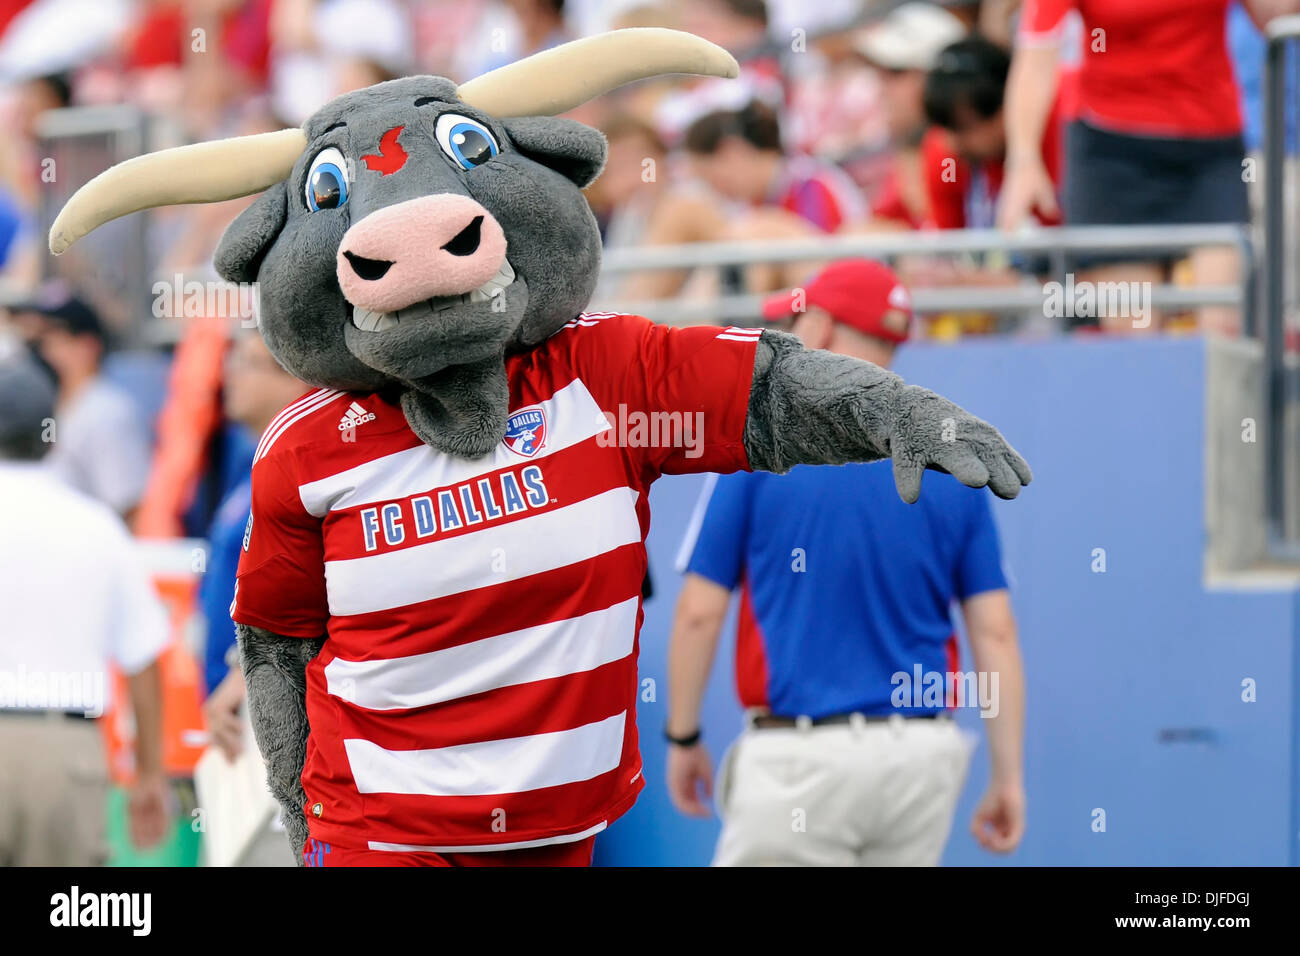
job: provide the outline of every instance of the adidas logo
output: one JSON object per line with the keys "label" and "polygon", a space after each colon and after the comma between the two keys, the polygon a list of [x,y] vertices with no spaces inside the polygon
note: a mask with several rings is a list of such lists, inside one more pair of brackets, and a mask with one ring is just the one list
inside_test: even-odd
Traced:
{"label": "adidas logo", "polygon": [[376,418],[375,414],[367,411],[354,400],[340,420],[338,427],[340,431],[344,431],[355,428]]}

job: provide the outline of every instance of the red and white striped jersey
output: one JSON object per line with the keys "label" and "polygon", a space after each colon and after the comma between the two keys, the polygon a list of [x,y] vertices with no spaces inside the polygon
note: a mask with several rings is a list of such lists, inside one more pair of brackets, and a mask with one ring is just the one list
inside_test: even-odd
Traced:
{"label": "red and white striped jersey", "polygon": [[253,506],[232,609],[233,620],[291,637],[328,637],[307,673],[308,751],[302,776],[312,837],[344,847],[401,850],[501,849],[579,839],[599,831],[631,806],[642,785],[635,721],[638,646],[650,483],[660,474],[748,469],[742,440],[759,329],[663,328],[637,316],[584,313],[533,350],[506,359],[510,398],[507,436],[489,456],[470,461],[435,451],[418,440],[391,396],[315,390],[284,410],[264,433],[253,466]]}

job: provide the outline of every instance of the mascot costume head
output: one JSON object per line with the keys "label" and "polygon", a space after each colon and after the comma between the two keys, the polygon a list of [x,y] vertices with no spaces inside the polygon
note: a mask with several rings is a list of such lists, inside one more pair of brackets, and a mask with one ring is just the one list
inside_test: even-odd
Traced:
{"label": "mascot costume head", "polygon": [[452,454],[479,458],[503,438],[506,426],[505,352],[534,347],[583,310],[594,289],[599,272],[600,234],[580,190],[598,176],[607,150],[600,132],[557,115],[632,80],[674,73],[735,77],[739,68],[729,53],[695,36],[662,29],[634,29],[579,39],[459,85],[438,77],[409,77],[340,96],[296,129],[165,150],[125,162],[87,183],[64,208],[51,229],[50,248],[56,255],[106,220],[151,207],[220,201],[263,192],[228,230],[216,254],[216,270],[231,282],[259,281],[262,335],[283,367],[308,383],[347,390],[401,389],[401,405],[413,430],[431,446]]}
{"label": "mascot costume head", "polygon": [[[991,426],[935,394],[864,361],[802,347],[795,337],[766,329],[664,328],[637,317],[584,314],[599,270],[600,235],[580,190],[599,174],[607,152],[601,133],[556,115],[632,80],[674,73],[732,77],[739,71],[729,53],[697,37],[668,30],[638,28],[577,40],[459,85],[438,77],[410,77],[340,96],[298,129],[194,145],[139,157],[104,172],[76,193],[53,223],[49,247],[56,254],[108,220],[146,208],[262,195],[229,227],[216,253],[216,268],[228,281],[259,282],[261,335],[284,368],[322,390],[290,406],[264,436],[253,470],[253,506],[233,605],[251,718],[291,842],[304,863],[408,862],[425,853],[578,845],[629,807],[643,783],[636,743],[636,647],[650,484],[659,474],[892,459],[899,494],[913,502],[929,467],[1010,499],[1031,479],[1028,467]],[[656,415],[696,415],[705,424],[700,454],[598,440],[606,426],[600,410],[626,407]],[[363,440],[339,443],[350,411],[363,406]],[[506,570],[486,566],[497,541],[508,541]]]}

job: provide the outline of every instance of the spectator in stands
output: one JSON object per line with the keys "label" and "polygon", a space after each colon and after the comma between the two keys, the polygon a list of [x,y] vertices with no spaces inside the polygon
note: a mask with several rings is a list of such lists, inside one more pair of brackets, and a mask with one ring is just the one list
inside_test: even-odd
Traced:
{"label": "spectator in stands", "polygon": [[[235,584],[235,574],[251,507],[251,475],[246,467],[241,483],[231,489],[218,507],[208,537],[210,554],[207,569],[198,594],[206,626],[204,669],[208,694],[206,709],[213,742],[233,758],[242,749],[237,716],[244,697],[242,675],[231,655],[235,648],[235,632],[229,610]],[[225,418],[247,430],[255,440],[278,413],[300,396],[307,387],[280,367],[257,334],[241,329],[227,356],[222,396]]]}
{"label": "spectator in stands", "polygon": [[876,223],[918,228],[929,220],[929,196],[923,168],[921,148],[928,126],[923,99],[927,74],[935,67],[940,51],[965,36],[966,28],[956,16],[933,4],[914,2],[896,8],[881,22],[861,33],[856,40],[855,49],[880,75],[892,157],[890,171],[872,204],[872,216]]}
{"label": "spectator in stands", "polygon": [[[601,124],[610,146],[604,173],[588,190],[589,200],[601,224],[606,248],[665,245],[747,238],[798,238],[816,235],[817,229],[807,220],[777,205],[753,204],[726,199],[693,174],[691,155],[670,151],[652,122],[633,109],[636,101],[625,100]],[[639,272],[623,277],[603,277],[593,302],[600,307],[713,291],[714,271],[705,269],[697,273],[681,269]],[[790,263],[729,270],[723,280],[727,286],[763,292],[797,283],[809,272],[806,264]]]}
{"label": "spectator in stands", "polygon": [[1022,0],[940,0],[945,9],[961,20],[965,33],[976,33],[1009,50],[1012,44],[1011,37]]}
{"label": "spectator in stands", "polygon": [[52,74],[30,78],[20,84],[17,92],[18,132],[32,142],[36,138],[41,115],[46,112],[71,106],[73,101],[70,77],[64,74]]}
{"label": "spectator in stands", "polygon": [[[1007,51],[977,34],[949,43],[934,53],[934,63],[923,80],[922,101],[924,120],[930,124],[921,137],[916,156],[917,171],[910,202],[882,197],[872,228],[880,228],[881,221],[945,229],[993,227],[995,205],[1004,177],[1005,135],[1001,100],[1010,61]],[[909,285],[920,287],[967,286],[1003,287],[1020,284],[1023,271],[1039,271],[1038,262],[1017,269],[1006,257],[995,253],[955,258],[912,256],[899,261],[899,270]],[[933,317],[928,331],[945,338],[973,332],[988,332],[993,326],[994,316],[962,312]],[[1053,122],[1041,142],[1045,165],[1058,174],[1060,167],[1059,127]],[[1059,215],[1043,214],[1044,224],[1060,224]],[[950,33],[954,25],[948,22],[943,31]],[[875,55],[887,55],[882,47]]]}
{"label": "spectator in stands", "polygon": [[517,57],[522,58],[563,43],[573,38],[565,22],[565,0],[509,0],[508,4],[518,23],[522,37]]}
{"label": "spectator in stands", "polygon": [[[933,865],[939,862],[964,780],[972,743],[950,718],[955,696],[958,666],[950,602],[960,603],[982,688],[993,774],[973,822],[974,834],[986,848],[1007,853],[1017,846],[1024,828],[1025,797],[1022,780],[1023,682],[1016,630],[988,500],[944,474],[929,474],[919,504],[905,505],[895,493],[892,465],[887,461],[834,467],[797,467],[787,475],[738,473],[717,478],[701,505],[702,520],[682,546],[686,573],[669,647],[668,789],[675,806],[691,815],[706,816],[713,769],[700,740],[700,705],[732,590],[742,591],[736,666],[737,683],[750,725],[723,762],[716,798],[723,824],[714,865]],[[809,348],[825,348],[887,367],[912,318],[907,291],[885,265],[850,259],[828,267],[805,287],[770,298],[763,312],[768,319],[795,319],[794,330]],[[917,672],[946,689],[926,699],[907,687]],[[790,826],[796,811],[806,827]]]}
{"label": "spectator in stands", "polygon": [[197,3],[159,2],[139,5],[130,29],[121,46],[124,88],[115,98],[127,99],[151,110],[163,110],[176,116],[193,135],[203,135],[231,105],[244,101],[266,87],[270,44],[269,23],[274,0],[205,0]]}
{"label": "spectator in stands", "polygon": [[474,69],[484,71],[498,68],[516,60],[564,43],[573,38],[568,29],[565,19],[565,0],[509,0],[505,5],[509,11],[514,42],[506,49],[493,45],[491,54],[476,63]]}
{"label": "spectator in stands", "polygon": [[655,124],[670,146],[676,146],[684,132],[692,123],[709,113],[739,110],[755,99],[776,111],[785,103],[785,80],[777,48],[768,42],[769,17],[766,0],[691,0],[679,5],[680,14],[679,27],[717,44],[735,55],[740,64],[740,76],[734,79],[687,78],[676,86],[675,92],[660,102],[654,117]]}
{"label": "spectator in stands", "polygon": [[755,100],[739,111],[717,111],[701,117],[688,128],[684,141],[693,172],[724,198],[749,207],[773,207],[802,218],[822,232],[834,232],[865,217],[861,194],[850,178],[838,168],[803,155],[787,156],[783,151],[779,124],[774,110]]}
{"label": "spectator in stands", "polygon": [[294,125],[302,122],[333,95],[339,86],[339,63],[351,60],[367,60],[396,75],[404,74],[412,61],[413,24],[411,6],[398,0],[275,0],[270,17],[270,83],[272,111]]}
{"label": "spectator in stands", "polygon": [[879,79],[855,51],[855,29],[862,12],[856,0],[823,0],[815,5],[795,0],[781,4],[770,3],[769,39],[775,48],[789,52],[781,63],[786,94],[781,112],[783,139],[787,149],[811,155],[845,166],[862,152],[877,151],[887,138]]}
{"label": "spectator in stands", "polygon": [[[212,741],[232,762],[247,745],[247,721],[242,713],[246,695],[230,610],[239,558],[250,519],[251,501],[251,473],[245,468],[242,481],[228,493],[217,509],[208,535],[209,559],[199,592],[200,609],[206,625],[204,672],[208,693],[203,709]],[[306,386],[279,367],[260,337],[253,332],[242,330],[233,343],[226,362],[223,401],[226,418],[260,436],[274,417],[303,393]],[[294,863],[282,830],[275,821],[242,856],[241,865],[290,865]]]}
{"label": "spectator in stands", "polygon": [[765,51],[769,22],[768,4],[763,0],[694,0],[682,4],[682,28],[705,38],[737,54],[750,55]]}
{"label": "spectator in stands", "polygon": [[145,574],[138,568],[132,543],[118,517],[100,503],[50,477],[42,462],[48,449],[48,421],[54,413],[54,389],[46,376],[29,359],[9,353],[0,356],[0,520],[0,602],[5,618],[0,633],[0,750],[5,762],[0,778],[0,866],[86,866],[106,863],[105,807],[109,782],[103,740],[95,720],[110,704],[109,660],[126,675],[134,719],[136,746],[136,780],[128,802],[131,836],[138,847],[153,846],[164,836],[167,819],[167,786],[162,767],[162,704],[157,660],[169,640],[166,617]]}
{"label": "spectator in stands", "polygon": [[[602,127],[609,145],[605,170],[589,190],[589,198],[602,224],[606,249],[703,241],[721,238],[728,227],[719,202],[695,181],[672,174],[668,152],[653,126],[625,112],[615,113]],[[686,278],[679,269],[659,272],[641,272],[625,278],[602,277],[595,300],[599,307],[619,297],[634,301],[667,297],[678,292]]]}
{"label": "spectator in stands", "polygon": [[151,452],[150,422],[129,395],[103,375],[102,366],[107,347],[107,335],[95,311],[57,282],[45,285],[33,299],[11,307],[16,319],[35,331],[37,351],[58,378],[58,396],[53,447],[49,456],[49,469],[73,487],[107,504],[118,514],[129,519],[144,492],[148,477]]}
{"label": "spectator in stands", "polygon": [[[971,29],[1005,49],[1011,50],[1016,23],[1023,0],[973,0],[973,2],[952,4],[951,8]],[[972,17],[969,11],[975,11]]]}
{"label": "spectator in stands", "polygon": [[[53,74],[46,77],[35,77],[14,85],[5,104],[4,123],[9,133],[0,144],[0,174],[4,180],[3,188],[13,210],[5,216],[34,221],[41,192],[49,187],[40,178],[42,158],[36,147],[36,134],[44,113],[72,105],[72,88],[66,75]],[[39,270],[36,266],[36,252],[45,255],[44,244],[34,229],[30,229],[29,249],[24,257],[32,262],[17,279],[28,290],[39,279]]]}
{"label": "spectator in stands", "polygon": [[0,274],[15,277],[30,271],[21,267],[28,257],[23,256],[25,241],[32,231],[23,210],[12,193],[0,185]]}
{"label": "spectator in stands", "polygon": [[[998,219],[1003,228],[1015,229],[1031,214],[1054,215],[1056,174],[1036,147],[1051,130],[1059,74],[1060,34],[1066,15],[1077,8],[1084,25],[1083,58],[1078,70],[1079,112],[1068,132],[1064,210],[1068,223],[1082,225],[1241,223],[1248,221],[1248,196],[1243,174],[1244,151],[1238,93],[1226,41],[1228,0],[1148,0],[1142,4],[1115,0],[1026,0],[1006,97],[1009,173]],[[1086,281],[1160,282],[1169,274],[1166,261],[1133,262],[1120,260],[1080,259]],[[1234,246],[1198,249],[1190,259],[1197,284],[1231,284],[1240,281],[1240,264]],[[1259,23],[1300,8],[1296,0],[1247,0],[1245,5]],[[1213,308],[1201,312],[1202,327],[1231,334],[1240,326],[1237,309]],[[1158,323],[1118,316],[1102,318],[1106,327],[1118,331],[1157,327]]]}
{"label": "spectator in stands", "polygon": [[[995,205],[1003,187],[1008,141],[1003,109],[1003,97],[1011,62],[1006,50],[979,36],[972,36],[943,48],[925,81],[924,104],[927,117],[939,129],[927,135],[922,146],[924,172],[933,224],[945,229],[993,227],[995,220]],[[1054,191],[1061,175],[1061,98],[1055,94],[1048,100],[1043,123],[1033,141],[1032,151],[1045,176],[1036,214],[1042,224],[1053,225],[1062,222]]]}

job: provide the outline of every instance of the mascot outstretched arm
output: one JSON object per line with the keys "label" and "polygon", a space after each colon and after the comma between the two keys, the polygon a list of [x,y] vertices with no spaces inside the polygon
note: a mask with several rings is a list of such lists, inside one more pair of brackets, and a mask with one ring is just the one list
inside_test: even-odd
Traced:
{"label": "mascot outstretched arm", "polygon": [[640,317],[585,311],[599,271],[600,232],[580,191],[598,175],[607,150],[600,132],[555,115],[631,80],[673,73],[734,76],[738,68],[727,52],[687,33],[647,29],[616,31],[565,44],[459,86],[439,77],[410,77],[340,96],[298,129],[165,150],[112,167],[77,192],[52,226],[50,244],[56,255],[103,222],[145,208],[261,194],[229,228],[216,254],[216,268],[228,281],[259,283],[260,331],[281,365],[316,388],[285,409],[262,437],[253,464],[253,509],[233,605],[255,734],[299,860],[323,865],[413,863],[432,855],[581,846],[631,806],[643,783],[636,739],[636,657],[650,485],[659,475],[892,459],[899,495],[914,502],[928,467],[1010,499],[1031,479],[1028,466],[992,427],[941,397],[866,362],[802,347],[793,336],[754,328],[660,327]]}

